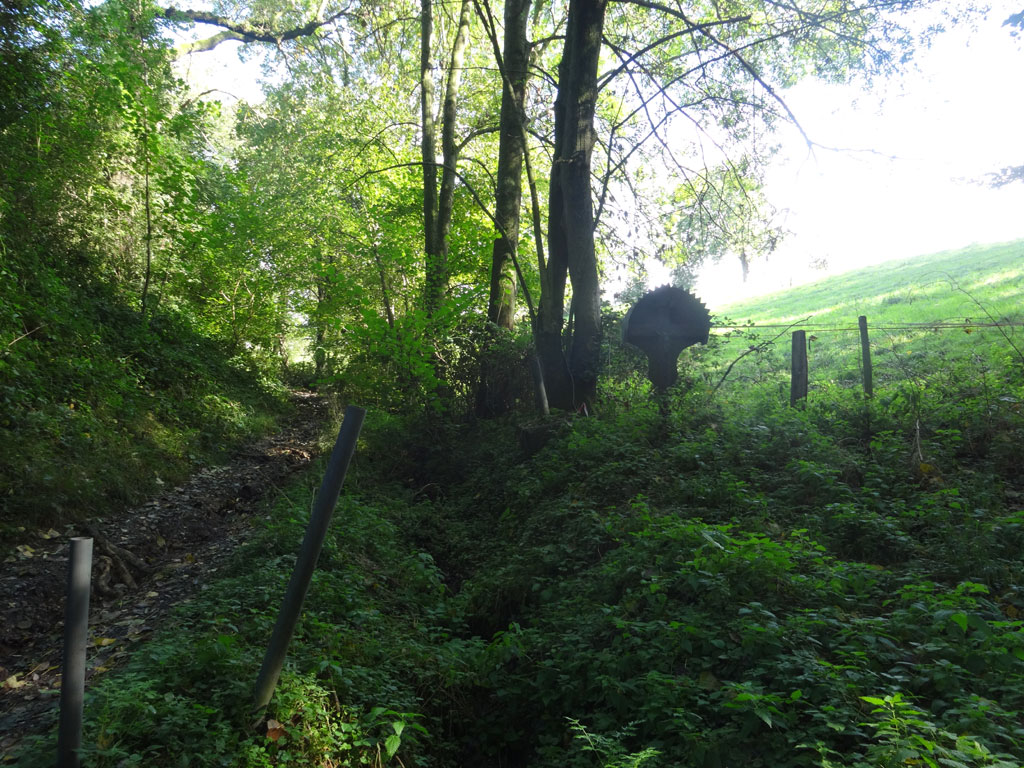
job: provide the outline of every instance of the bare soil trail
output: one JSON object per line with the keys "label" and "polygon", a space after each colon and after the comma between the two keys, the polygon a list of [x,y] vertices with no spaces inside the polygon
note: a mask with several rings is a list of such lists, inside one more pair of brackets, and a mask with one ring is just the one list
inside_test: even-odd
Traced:
{"label": "bare soil trail", "polygon": [[318,442],[330,413],[325,400],[314,393],[296,392],[294,413],[282,430],[246,448],[225,465],[202,470],[181,485],[140,506],[107,518],[69,527],[64,531],[37,531],[0,565],[0,762],[5,762],[16,742],[49,722],[59,698],[61,651],[69,536],[82,535],[94,537],[93,584],[90,606],[87,682],[129,656],[133,646],[157,629],[173,607],[202,588],[251,529],[253,512],[292,474],[308,465],[319,449]]}

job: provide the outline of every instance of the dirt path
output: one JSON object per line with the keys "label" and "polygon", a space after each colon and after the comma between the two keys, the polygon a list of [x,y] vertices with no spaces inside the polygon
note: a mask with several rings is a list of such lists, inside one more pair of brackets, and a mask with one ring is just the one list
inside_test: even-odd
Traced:
{"label": "dirt path", "polygon": [[46,724],[59,699],[63,608],[69,536],[93,535],[94,545],[87,680],[105,671],[129,655],[133,645],[149,636],[167,615],[170,608],[202,587],[250,530],[251,514],[289,475],[308,465],[317,450],[317,441],[328,416],[325,402],[313,393],[296,393],[296,413],[283,430],[249,447],[226,465],[200,471],[183,485],[121,515],[62,531],[36,531],[36,543],[23,545],[0,566],[0,763],[22,737]]}

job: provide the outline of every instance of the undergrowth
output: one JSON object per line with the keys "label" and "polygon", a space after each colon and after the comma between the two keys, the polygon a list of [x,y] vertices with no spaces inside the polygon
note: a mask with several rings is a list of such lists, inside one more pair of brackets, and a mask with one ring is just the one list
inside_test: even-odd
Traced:
{"label": "undergrowth", "polygon": [[[437,719],[421,713],[441,710],[449,667],[458,670],[465,643],[444,628],[443,582],[429,554],[409,550],[400,534],[401,496],[369,502],[356,490],[341,499],[272,703],[254,728],[252,689],[308,517],[311,478],[286,487],[269,511],[264,530],[240,549],[217,581],[179,609],[171,628],[136,650],[125,668],[93,685],[88,692],[82,755],[84,766],[165,765],[172,766],[383,765],[399,754],[406,766],[438,764],[422,754],[428,735],[438,733]],[[50,765],[55,741],[41,737],[24,748],[18,765]]]}
{"label": "undergrowth", "polygon": [[915,387],[887,389],[871,401],[840,387],[824,388],[803,408],[792,408],[754,392],[718,391],[695,375],[659,404],[632,378],[609,379],[597,418],[552,415],[546,446],[535,445],[535,421],[495,420],[470,424],[370,413],[272,708],[254,729],[249,706],[251,691],[322,468],[285,490],[268,513],[265,531],[245,547],[228,573],[182,610],[173,629],[138,649],[129,665],[90,690],[85,765],[552,766],[574,768],[635,766],[766,767],[1021,766],[1024,753],[1024,513],[1016,447],[1024,443],[1024,379],[1012,361],[979,378],[933,371]]}

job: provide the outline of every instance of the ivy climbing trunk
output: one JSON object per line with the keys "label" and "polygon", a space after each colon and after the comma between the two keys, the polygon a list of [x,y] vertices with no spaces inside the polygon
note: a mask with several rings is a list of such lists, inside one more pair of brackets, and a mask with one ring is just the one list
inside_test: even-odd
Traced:
{"label": "ivy climbing trunk", "polygon": [[[607,0],[573,0],[570,4],[555,107],[555,149],[550,178],[548,247],[549,253],[547,268],[543,276],[536,339],[550,405],[564,409],[590,407],[596,395],[601,334],[600,311],[600,291],[594,243],[594,217],[590,181],[592,151],[595,143],[594,117],[597,95],[597,72]],[[573,324],[567,358],[563,349],[562,331],[567,275],[572,287]]]}
{"label": "ivy climbing trunk", "polygon": [[527,37],[530,0],[506,0],[504,11],[504,39],[499,47],[497,25],[486,4],[477,2],[477,8],[487,30],[501,77],[502,83],[494,220],[496,235],[492,248],[488,310],[487,342],[480,359],[481,376],[476,395],[476,414],[481,417],[495,416],[510,411],[515,401],[509,385],[508,362],[500,353],[491,354],[491,350],[500,350],[500,334],[513,330],[518,289],[516,258],[522,203],[522,175],[526,149],[526,137],[524,113],[525,91],[528,78],[530,47]]}
{"label": "ivy climbing trunk", "polygon": [[488,311],[488,320],[503,328],[510,330],[514,327],[514,316],[518,282],[513,262],[513,246],[518,240],[522,194],[522,170],[525,145],[525,133],[523,129],[523,114],[526,84],[528,79],[529,49],[527,34],[530,0],[507,0],[504,12],[504,34],[502,60],[503,87],[499,123],[499,140],[495,206],[495,219],[498,235],[493,244]]}

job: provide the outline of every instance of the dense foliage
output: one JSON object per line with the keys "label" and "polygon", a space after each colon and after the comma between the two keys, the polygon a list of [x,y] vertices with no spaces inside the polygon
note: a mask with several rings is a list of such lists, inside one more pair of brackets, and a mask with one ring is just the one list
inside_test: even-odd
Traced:
{"label": "dense foliage", "polygon": [[74,519],[140,498],[163,482],[181,478],[196,462],[222,455],[236,440],[268,428],[281,400],[279,372],[266,324],[255,330],[240,307],[223,308],[220,285],[248,286],[226,263],[206,270],[200,246],[212,237],[206,220],[219,193],[217,167],[206,159],[205,135],[217,113],[216,105],[188,98],[184,85],[172,75],[167,44],[157,34],[152,9],[111,3],[85,10],[74,3],[25,3],[6,5],[3,12],[0,149],[0,434],[5,447],[0,458],[0,523],[4,528]]}

